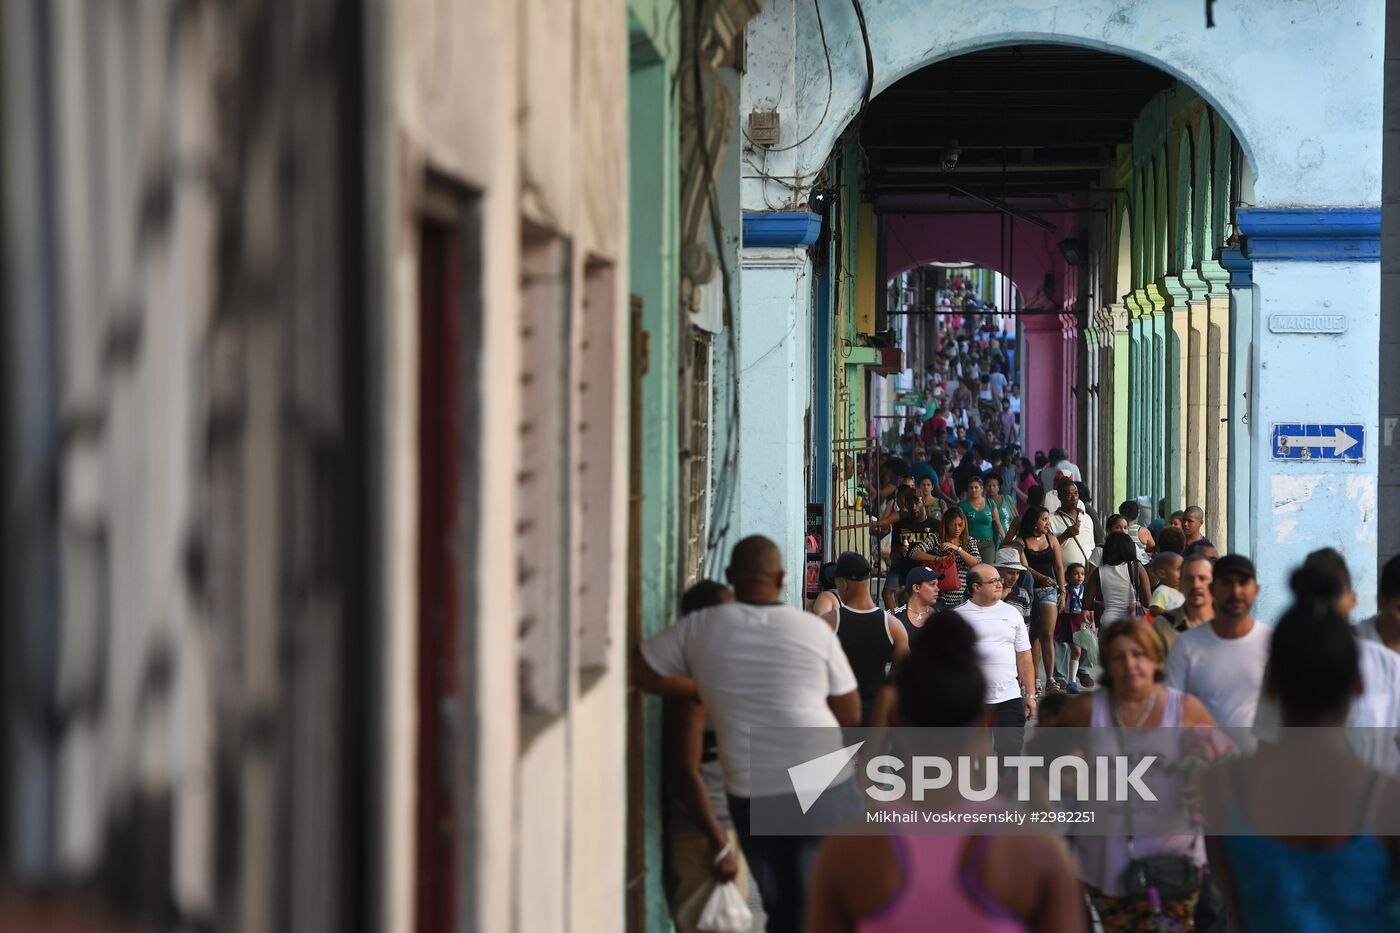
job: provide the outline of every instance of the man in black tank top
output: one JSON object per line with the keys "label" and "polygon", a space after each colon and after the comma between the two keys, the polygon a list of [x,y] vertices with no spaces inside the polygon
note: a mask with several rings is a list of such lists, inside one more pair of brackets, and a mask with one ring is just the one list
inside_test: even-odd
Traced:
{"label": "man in black tank top", "polygon": [[886,611],[875,604],[869,589],[870,564],[862,554],[847,551],[837,559],[836,578],[840,605],[823,617],[835,629],[838,639],[856,677],[862,709],[862,725],[869,725],[877,694],[886,681],[889,666],[896,657],[902,657],[908,652],[908,638],[903,626]]}

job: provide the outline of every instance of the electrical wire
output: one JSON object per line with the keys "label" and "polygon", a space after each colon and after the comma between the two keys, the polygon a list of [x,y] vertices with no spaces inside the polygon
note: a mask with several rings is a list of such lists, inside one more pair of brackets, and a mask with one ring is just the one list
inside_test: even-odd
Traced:
{"label": "electrical wire", "polygon": [[851,0],[854,9],[858,20],[864,46],[867,74],[867,79],[862,98],[862,111],[868,106],[873,88],[873,58],[868,29],[862,5],[861,0]]}

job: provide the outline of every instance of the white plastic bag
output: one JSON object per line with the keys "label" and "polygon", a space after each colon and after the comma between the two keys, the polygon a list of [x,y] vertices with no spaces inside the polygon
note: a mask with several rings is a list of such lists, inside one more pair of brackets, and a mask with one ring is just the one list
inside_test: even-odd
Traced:
{"label": "white plastic bag", "polygon": [[716,885],[712,890],[701,913],[696,929],[705,933],[748,933],[753,923],[752,915],[737,885],[732,881]]}

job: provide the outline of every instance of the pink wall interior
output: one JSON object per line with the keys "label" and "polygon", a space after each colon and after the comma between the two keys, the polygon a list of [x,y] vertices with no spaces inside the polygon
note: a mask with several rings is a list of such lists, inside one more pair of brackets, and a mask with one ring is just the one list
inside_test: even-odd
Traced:
{"label": "pink wall interior", "polygon": [[[1058,241],[1074,237],[1073,214],[1044,214],[1041,218],[1057,226],[1049,231],[1023,220],[996,213],[954,214],[891,214],[882,215],[886,234],[885,281],[908,270],[932,262],[967,262],[1007,274],[1020,290],[1025,307],[1070,310],[1077,292],[1077,269],[1067,264],[1058,248]],[[1059,446],[1073,451],[1075,438],[1075,408],[1071,385],[1076,373],[1076,329],[1071,316],[1048,314],[1022,316],[1023,351],[1018,362],[1023,400],[1023,448],[1029,451]],[[1053,274],[1053,282],[1047,295],[1045,274]]]}

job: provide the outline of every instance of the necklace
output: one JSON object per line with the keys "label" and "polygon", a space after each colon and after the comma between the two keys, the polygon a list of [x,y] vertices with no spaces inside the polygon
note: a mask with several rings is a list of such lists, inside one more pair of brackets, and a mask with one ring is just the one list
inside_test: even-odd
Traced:
{"label": "necklace", "polygon": [[[1154,688],[1154,691],[1142,714],[1138,717],[1136,721],[1127,726],[1129,728],[1141,728],[1156,706],[1160,693],[1160,688]],[[1118,719],[1117,713],[1121,706],[1115,701],[1114,703],[1115,719]]]}
{"label": "necklace", "polygon": [[907,614],[911,622],[924,619],[931,613],[932,606],[928,607],[921,611],[915,610],[912,605],[906,607]]}

